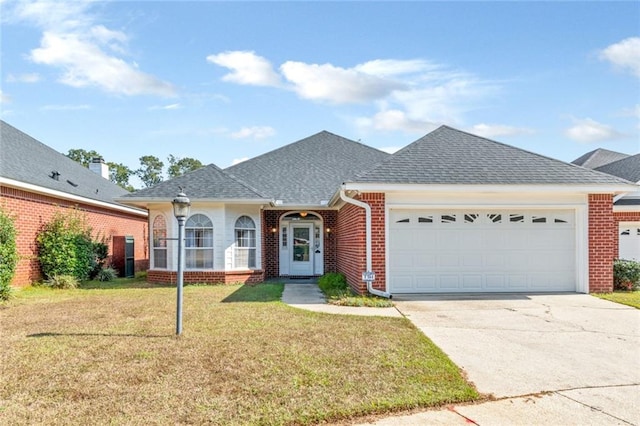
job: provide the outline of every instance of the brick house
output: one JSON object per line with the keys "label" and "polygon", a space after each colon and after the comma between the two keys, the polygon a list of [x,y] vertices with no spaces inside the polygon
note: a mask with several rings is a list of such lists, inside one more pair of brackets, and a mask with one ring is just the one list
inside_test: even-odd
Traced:
{"label": "brick house", "polygon": [[[177,237],[177,223],[172,214],[171,201],[182,187],[193,203],[185,229],[185,282],[256,282],[275,277],[312,277],[335,271],[345,274],[353,290],[384,295],[400,293],[611,291],[616,232],[613,206],[614,198],[638,190],[638,186],[627,180],[549,158],[445,126],[441,127],[391,155],[325,131],[223,170],[213,165],[122,197],[117,201],[149,211],[151,261],[148,279],[158,282],[175,282],[177,256],[175,241],[164,239]],[[367,284],[362,281],[364,271],[376,274]]]}
{"label": "brick house", "polygon": [[56,212],[74,209],[82,212],[95,237],[103,238],[110,244],[110,253],[114,254],[114,236],[134,236],[135,270],[144,270],[148,269],[148,220],[146,211],[121,204],[113,200],[129,192],[108,181],[108,168],[100,159],[90,165],[92,170],[84,167],[3,121],[0,121],[1,140],[0,159],[0,206],[16,218],[17,242],[20,259],[12,285],[23,286],[41,279],[40,266],[37,259],[36,237],[42,226],[53,218]]}
{"label": "brick house", "polygon": [[[614,199],[613,214],[616,223],[615,252],[619,258],[640,261],[640,190],[632,193],[620,195]],[[603,149],[597,149],[587,153],[572,162],[572,163],[640,184],[640,154],[630,155]]]}

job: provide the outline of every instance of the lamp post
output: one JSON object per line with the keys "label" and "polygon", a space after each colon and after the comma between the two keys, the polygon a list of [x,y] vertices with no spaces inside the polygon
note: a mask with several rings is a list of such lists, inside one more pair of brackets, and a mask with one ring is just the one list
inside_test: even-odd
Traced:
{"label": "lamp post", "polygon": [[176,335],[180,335],[182,332],[182,314],[183,270],[184,228],[186,220],[189,214],[189,209],[191,204],[189,199],[186,196],[180,186],[180,191],[172,202],[174,214],[178,222],[178,254],[177,277],[177,304],[176,327]]}

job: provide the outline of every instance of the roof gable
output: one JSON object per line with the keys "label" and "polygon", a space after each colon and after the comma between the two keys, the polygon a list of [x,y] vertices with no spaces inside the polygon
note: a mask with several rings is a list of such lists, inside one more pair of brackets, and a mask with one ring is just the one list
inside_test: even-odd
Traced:
{"label": "roof gable", "polygon": [[614,151],[599,148],[583,155],[572,162],[574,164],[591,169],[596,169],[602,166],[619,160],[627,157],[630,155]]}
{"label": "roof gable", "polygon": [[471,134],[446,126],[442,126],[399,151],[377,166],[356,176],[351,182],[366,183],[432,184],[613,184],[628,183],[619,179],[580,167]]}
{"label": "roof gable", "polygon": [[270,198],[260,193],[255,189],[213,164],[207,166],[166,181],[161,182],[151,187],[145,188],[125,196],[122,200],[144,198],[173,199],[179,191],[181,187],[190,199],[205,199],[214,200],[241,199],[246,200],[267,199]]}
{"label": "roof gable", "polygon": [[[5,178],[40,187],[111,204],[120,205],[113,200],[129,192],[83,166],[3,121],[0,119],[0,176]],[[56,180],[54,171],[58,173]]]}
{"label": "roof gable", "polygon": [[640,154],[636,154],[607,164],[597,168],[595,170],[602,172],[628,180],[635,183],[640,182]]}
{"label": "roof gable", "polygon": [[316,134],[225,169],[228,172],[257,188],[261,193],[268,194],[275,200],[282,200],[282,204],[320,205],[324,199],[328,201],[344,181],[388,158],[389,154],[355,141],[327,132],[323,131]]}

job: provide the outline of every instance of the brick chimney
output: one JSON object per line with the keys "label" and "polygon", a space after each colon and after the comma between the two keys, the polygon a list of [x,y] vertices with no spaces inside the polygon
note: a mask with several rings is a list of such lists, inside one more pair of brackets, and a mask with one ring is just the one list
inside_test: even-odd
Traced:
{"label": "brick chimney", "polygon": [[109,166],[105,163],[103,158],[99,157],[94,157],[89,165],[89,169],[95,173],[106,179],[109,179]]}

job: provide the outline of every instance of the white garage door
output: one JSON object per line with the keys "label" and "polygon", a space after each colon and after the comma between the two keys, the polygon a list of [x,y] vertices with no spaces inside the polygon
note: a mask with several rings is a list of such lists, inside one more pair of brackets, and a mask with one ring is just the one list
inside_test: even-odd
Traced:
{"label": "white garage door", "polygon": [[623,259],[640,261],[640,223],[635,224],[621,224],[619,231],[619,258]]}
{"label": "white garage door", "polygon": [[576,291],[575,240],[575,214],[573,210],[423,210],[409,210],[391,209],[389,216],[389,285],[391,293],[503,292]]}

